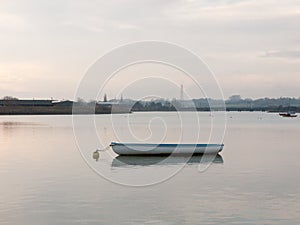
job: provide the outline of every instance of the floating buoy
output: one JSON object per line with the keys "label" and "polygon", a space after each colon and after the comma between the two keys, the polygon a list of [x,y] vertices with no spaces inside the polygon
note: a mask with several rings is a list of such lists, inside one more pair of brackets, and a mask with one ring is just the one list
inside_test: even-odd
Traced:
{"label": "floating buoy", "polygon": [[93,151],[93,160],[94,158],[97,162],[100,157],[99,151],[97,149],[94,153]]}

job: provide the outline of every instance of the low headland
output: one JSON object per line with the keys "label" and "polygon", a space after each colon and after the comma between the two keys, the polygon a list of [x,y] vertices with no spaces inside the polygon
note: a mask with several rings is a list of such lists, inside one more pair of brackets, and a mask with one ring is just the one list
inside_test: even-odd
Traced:
{"label": "low headland", "polygon": [[19,99],[7,96],[0,100],[0,115],[59,115],[82,114],[101,114],[122,113],[126,113],[148,111],[218,111],[224,110],[229,111],[255,111],[278,112],[283,112],[290,111],[298,113],[300,112],[300,98],[290,98],[286,97],[276,98],[268,98],[252,99],[248,98],[244,99],[237,95],[235,95],[224,101],[220,100],[203,98],[188,100],[180,100],[174,99],[170,100],[162,99],[154,99],[147,101],[138,101],[130,99],[123,99],[118,100],[114,99],[110,100],[85,102],[84,100],[80,99],[76,101],[66,100],[58,101],[54,100],[34,99]]}

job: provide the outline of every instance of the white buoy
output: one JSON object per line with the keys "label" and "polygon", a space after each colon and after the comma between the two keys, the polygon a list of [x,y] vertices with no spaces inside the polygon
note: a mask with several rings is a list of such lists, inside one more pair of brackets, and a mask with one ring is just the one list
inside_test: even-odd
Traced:
{"label": "white buoy", "polygon": [[99,151],[97,149],[94,153],[93,151],[93,160],[94,158],[97,162],[100,157]]}

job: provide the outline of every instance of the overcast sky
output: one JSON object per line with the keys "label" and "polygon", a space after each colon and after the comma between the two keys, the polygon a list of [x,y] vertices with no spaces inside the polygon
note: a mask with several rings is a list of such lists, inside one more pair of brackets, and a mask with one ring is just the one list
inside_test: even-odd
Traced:
{"label": "overcast sky", "polygon": [[[300,0],[207,0],[198,1],[188,0],[125,0],[119,1],[51,0],[14,0],[10,1],[0,0],[0,97],[9,95],[21,98],[38,98],[73,99],[76,89],[89,66],[99,57],[114,48],[134,41],[151,40],[160,40],[177,44],[191,50],[201,57],[210,67],[215,74],[222,88],[226,98],[233,94],[239,94],[243,97],[255,98],[268,96],[273,97],[288,96],[300,98]],[[144,85],[152,83],[142,81],[137,89],[124,88],[124,97],[139,98]],[[179,88],[163,88],[165,82],[158,82],[162,87],[158,95],[169,98],[179,96]],[[121,93],[113,88],[120,89],[122,82],[116,81],[107,90],[109,99]],[[180,82],[184,83],[185,88],[189,88],[189,82],[181,78]],[[129,75],[124,72],[123,78]],[[133,69],[127,71],[138,72]]]}

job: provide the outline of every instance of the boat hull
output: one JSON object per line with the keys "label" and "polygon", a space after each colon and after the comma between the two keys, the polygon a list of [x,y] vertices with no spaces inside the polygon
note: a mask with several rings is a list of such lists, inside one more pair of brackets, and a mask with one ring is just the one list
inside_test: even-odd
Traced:
{"label": "boat hull", "polygon": [[127,143],[121,143],[113,142],[112,141],[111,146],[114,152],[119,155],[160,155],[181,154],[179,155],[186,154],[191,154],[189,155],[198,154],[202,154],[206,153],[210,154],[214,154],[219,152],[222,151],[224,145],[222,144],[149,144]]}

